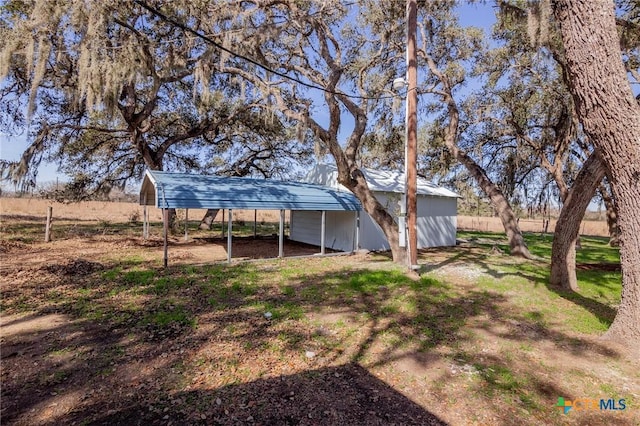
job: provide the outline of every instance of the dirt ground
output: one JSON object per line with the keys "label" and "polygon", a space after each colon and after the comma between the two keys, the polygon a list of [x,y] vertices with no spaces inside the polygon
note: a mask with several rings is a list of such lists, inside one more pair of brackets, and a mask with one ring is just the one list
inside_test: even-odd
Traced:
{"label": "dirt ground", "polygon": [[[142,264],[159,265],[162,258],[162,241],[158,239],[127,238],[111,235],[58,239],[46,244],[40,242],[31,244],[0,240],[0,287],[6,308],[0,318],[0,343],[2,390],[1,424],[32,425],[84,424],[116,425],[147,424],[180,425],[193,424],[256,425],[351,425],[445,425],[443,421],[391,387],[357,363],[334,365],[318,362],[316,367],[303,357],[280,360],[279,374],[261,373],[262,378],[249,384],[239,382],[223,383],[215,393],[199,383],[199,376],[181,392],[165,392],[166,378],[171,378],[187,356],[219,351],[219,355],[233,359],[236,349],[219,347],[215,331],[202,322],[197,332],[187,337],[180,329],[168,335],[138,334],[97,321],[83,321],[70,312],[76,310],[47,304],[51,292],[64,292],[65,283],[72,282],[74,286],[83,286],[84,279],[106,270],[105,259],[143,256]],[[226,238],[204,238],[184,242],[181,237],[171,237],[170,266],[222,263],[226,260]],[[278,241],[274,238],[234,238],[234,261],[278,256]],[[286,241],[285,257],[315,255],[318,247]],[[20,312],[19,302],[29,299],[46,309]],[[278,360],[255,359],[250,364],[273,363]],[[338,266],[346,262],[336,257],[332,262]],[[221,372],[209,372],[215,377]],[[194,411],[193,401],[199,401]]]}
{"label": "dirt ground", "polygon": [[[306,259],[247,263],[247,271],[274,272],[273,284],[257,289],[228,277],[239,290],[226,307],[220,309],[202,289],[208,275],[221,273],[210,264],[226,261],[226,239],[210,236],[172,237],[169,252],[170,267],[185,273],[185,287],[180,290],[198,323],[159,328],[142,318],[149,313],[180,312],[180,300],[133,291],[135,282],[143,281],[149,269],[162,276],[162,240],[156,236],[146,241],[137,235],[112,232],[102,221],[117,221],[118,215],[96,205],[92,221],[77,219],[78,211],[70,210],[55,225],[66,230],[47,245],[36,232],[41,216],[3,214],[0,244],[0,287],[3,307],[0,317],[1,423],[20,425],[97,424],[180,425],[184,424],[257,425],[605,425],[640,425],[640,365],[623,350],[592,336],[564,330],[561,324],[547,324],[510,307],[508,297],[517,297],[516,289],[499,294],[480,291],[473,284],[479,279],[495,279],[496,272],[481,266],[487,254],[475,248],[423,252],[420,259],[426,271],[456,284],[459,293],[451,300],[436,291],[432,299],[418,300],[425,315],[412,318],[385,305],[386,285],[379,292],[341,300],[318,297],[317,304],[297,313],[293,305],[287,321],[269,322],[254,304],[261,300],[287,307],[290,300],[332,283],[336,275],[352,271],[357,286],[360,269],[364,278],[393,276],[392,265],[383,257],[366,254],[318,258],[316,247],[286,242],[285,256],[311,255]],[[628,398],[636,411],[608,414],[586,412],[563,416],[554,405],[558,396],[593,397],[603,394]],[[276,257],[277,239],[267,238],[234,238],[233,259]],[[111,282],[110,273],[118,273],[120,281]],[[331,271],[316,277],[315,268]],[[398,290],[409,292],[411,283]]]}

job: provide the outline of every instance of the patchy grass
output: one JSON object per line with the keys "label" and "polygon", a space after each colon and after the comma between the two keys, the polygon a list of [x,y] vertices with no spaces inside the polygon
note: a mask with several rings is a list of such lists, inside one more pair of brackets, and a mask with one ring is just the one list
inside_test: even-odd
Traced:
{"label": "patchy grass", "polygon": [[[59,267],[34,263],[30,249],[16,248],[2,283],[3,393],[3,419],[9,424],[99,423],[278,424],[443,424],[609,424],[637,424],[640,376],[638,363],[617,347],[597,339],[612,321],[620,296],[620,273],[593,269],[579,271],[579,293],[565,293],[547,286],[549,236],[526,235],[530,248],[542,259],[531,262],[491,253],[493,245],[505,246],[501,235],[469,232],[460,235],[471,242],[456,248],[426,250],[419,254],[423,275],[415,281],[381,255],[280,260],[222,265],[175,265],[165,269],[148,259],[151,246],[135,245],[91,258],[79,266],[94,265],[78,274],[78,264],[58,259]],[[621,413],[573,412],[566,416],[555,406],[559,398],[624,398],[631,408]],[[582,263],[615,263],[617,254],[596,238],[584,238]],[[68,250],[68,260],[102,242],[89,237]],[[29,270],[20,266],[27,260],[33,263]]]}
{"label": "patchy grass", "polygon": [[177,305],[177,306],[170,302],[168,302],[153,312],[146,315],[143,321],[144,324],[149,324],[159,328],[164,328],[177,325],[180,326],[186,326],[195,327],[195,321],[193,317],[188,314],[184,306]]}
{"label": "patchy grass", "polygon": [[[615,247],[610,247],[608,243],[609,239],[605,237],[587,236],[580,237],[581,247],[576,253],[576,261],[578,264],[583,263],[619,263],[620,259],[619,254],[619,249]],[[509,245],[503,234],[486,232],[464,231],[458,231],[458,238],[464,239],[478,246],[490,248],[496,246],[506,253],[509,253]],[[546,259],[550,259],[553,236],[552,234],[524,233],[525,239],[532,254]]]}
{"label": "patchy grass", "polygon": [[[495,243],[503,248],[507,246],[499,234],[464,232],[461,237],[473,242],[473,247],[480,249],[475,256],[467,259],[481,269],[484,275],[476,282],[483,288],[507,292],[515,287],[528,289],[512,299],[517,307],[526,311],[535,309],[548,325],[563,324],[580,333],[599,334],[607,329],[615,317],[615,311],[620,301],[622,276],[620,272],[611,272],[609,265],[619,263],[619,249],[610,247],[606,238],[598,237],[581,237],[582,248],[577,251],[577,265],[589,265],[589,268],[578,268],[577,273],[579,291],[575,293],[549,286],[549,261],[518,261],[505,256],[496,256],[488,253]],[[526,240],[531,252],[546,259],[550,258],[552,235],[526,234]],[[563,304],[563,299],[572,303]]]}

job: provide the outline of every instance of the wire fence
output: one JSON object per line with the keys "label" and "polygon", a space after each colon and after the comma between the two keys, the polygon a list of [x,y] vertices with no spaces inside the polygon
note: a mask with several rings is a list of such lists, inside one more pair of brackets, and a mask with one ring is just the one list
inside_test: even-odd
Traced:
{"label": "wire fence", "polygon": [[[459,230],[463,230],[485,232],[504,232],[504,228],[499,217],[464,216],[457,216],[457,226]],[[547,219],[519,219],[518,223],[522,232],[547,233],[553,233],[556,223],[555,219],[545,220]],[[609,236],[607,224],[605,221],[588,221],[586,220],[581,222],[580,235],[601,236],[605,237]]]}

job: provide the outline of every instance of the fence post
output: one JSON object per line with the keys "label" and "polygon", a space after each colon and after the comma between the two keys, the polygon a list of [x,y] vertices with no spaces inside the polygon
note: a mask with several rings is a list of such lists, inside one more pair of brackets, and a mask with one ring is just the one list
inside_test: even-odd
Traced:
{"label": "fence post", "polygon": [[327,211],[323,210],[321,216],[321,255],[325,255],[325,246],[326,226],[326,212]]}
{"label": "fence post", "polygon": [[278,257],[283,259],[284,255],[284,232],[285,214],[285,210],[281,208],[280,212],[279,229],[279,253]]}
{"label": "fence post", "polygon": [[255,240],[257,237],[257,210],[258,209],[254,210],[254,224],[253,228],[254,238]]}
{"label": "fence post", "polygon": [[52,206],[48,206],[47,211],[47,216],[45,230],[45,242],[50,242],[50,235],[52,216]]}
{"label": "fence post", "polygon": [[224,240],[225,234],[225,210],[223,207],[222,211],[221,228],[221,236]]}
{"label": "fence post", "polygon": [[163,214],[163,264],[164,268],[168,268],[168,238],[169,230],[168,226],[169,218],[169,211],[167,208],[163,208],[162,212]]}
{"label": "fence post", "polygon": [[[227,239],[227,263],[231,264],[232,260],[232,237],[233,215],[233,209],[228,209],[228,220],[227,224],[228,228]],[[224,231],[224,226],[223,229]]]}
{"label": "fence post", "polygon": [[188,207],[185,211],[185,220],[184,224],[185,228],[184,232],[184,240],[185,242],[188,241],[188,214],[189,210]]}

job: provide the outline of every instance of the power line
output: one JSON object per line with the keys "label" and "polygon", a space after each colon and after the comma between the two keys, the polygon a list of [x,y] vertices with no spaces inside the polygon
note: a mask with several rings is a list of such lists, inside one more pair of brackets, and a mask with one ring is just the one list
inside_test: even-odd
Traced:
{"label": "power line", "polygon": [[223,51],[233,56],[246,61],[261,68],[270,73],[297,83],[306,87],[322,91],[328,93],[356,99],[373,100],[392,99],[396,96],[387,96],[371,97],[349,94],[342,92],[332,91],[321,86],[306,82],[282,72],[280,72],[260,63],[249,57],[227,48],[206,35],[195,30],[185,25],[166,15],[157,9],[140,0],[134,0],[134,2],[161,19],[171,24],[180,28],[184,31],[192,34]]}

